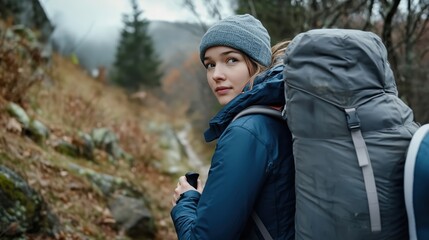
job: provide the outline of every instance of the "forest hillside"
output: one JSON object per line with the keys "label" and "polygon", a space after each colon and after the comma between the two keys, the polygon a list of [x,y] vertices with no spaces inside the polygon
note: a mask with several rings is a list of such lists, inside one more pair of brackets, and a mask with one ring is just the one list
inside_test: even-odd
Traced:
{"label": "forest hillside", "polygon": [[55,54],[49,57],[41,56],[36,42],[32,42],[28,30],[11,28],[3,32],[0,48],[0,210],[0,239],[176,239],[170,215],[172,193],[178,176],[190,170],[201,170],[205,164],[199,159],[195,160],[195,154],[208,159],[207,150],[202,145],[201,137],[192,133],[183,112],[176,111],[154,94],[147,92],[130,96],[120,89],[92,77],[70,58]]}

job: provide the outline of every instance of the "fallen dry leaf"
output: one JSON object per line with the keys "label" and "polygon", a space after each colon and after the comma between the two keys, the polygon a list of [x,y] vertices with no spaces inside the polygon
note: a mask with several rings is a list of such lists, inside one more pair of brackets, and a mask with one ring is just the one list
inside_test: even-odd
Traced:
{"label": "fallen dry leaf", "polygon": [[21,123],[20,123],[14,118],[10,118],[7,123],[6,126],[6,130],[9,132],[13,133],[18,134],[18,135],[22,133],[22,127]]}

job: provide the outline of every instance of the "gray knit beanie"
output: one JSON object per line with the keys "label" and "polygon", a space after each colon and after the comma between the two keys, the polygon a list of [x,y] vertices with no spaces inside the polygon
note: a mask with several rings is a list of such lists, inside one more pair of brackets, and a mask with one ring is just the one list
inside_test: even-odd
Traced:
{"label": "gray knit beanie", "polygon": [[200,48],[200,58],[203,63],[204,59],[204,56],[207,49],[214,46],[227,46],[241,51],[246,54],[252,59],[264,66],[269,66],[271,62],[271,56],[270,37],[267,31],[260,21],[248,14],[238,15],[225,18],[211,26],[201,39]]}

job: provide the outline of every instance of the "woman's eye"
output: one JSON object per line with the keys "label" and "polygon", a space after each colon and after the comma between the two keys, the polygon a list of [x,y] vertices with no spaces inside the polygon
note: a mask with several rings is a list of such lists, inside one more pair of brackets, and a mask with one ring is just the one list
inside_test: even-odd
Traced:
{"label": "woman's eye", "polygon": [[233,63],[239,61],[235,58],[229,58],[227,61],[227,63]]}
{"label": "woman's eye", "polygon": [[215,65],[211,63],[206,63],[208,64],[205,64],[206,69],[213,68]]}

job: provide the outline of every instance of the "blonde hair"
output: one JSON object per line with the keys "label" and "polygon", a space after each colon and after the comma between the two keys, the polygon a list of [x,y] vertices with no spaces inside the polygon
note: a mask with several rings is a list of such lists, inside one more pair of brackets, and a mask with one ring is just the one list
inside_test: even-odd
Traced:
{"label": "blonde hair", "polygon": [[280,64],[287,48],[287,47],[291,41],[289,40],[283,40],[271,47],[272,56],[271,59],[271,63],[269,67],[264,66],[256,62],[249,57],[245,54],[243,54],[245,62],[249,70],[249,74],[251,77],[249,81],[250,90],[251,88],[252,90],[254,77],[260,73],[278,64]]}
{"label": "blonde hair", "polygon": [[271,49],[272,53],[271,63],[270,67],[272,67],[278,64],[282,63],[283,58],[288,45],[289,45],[291,41],[289,40],[283,40],[274,45]]}

